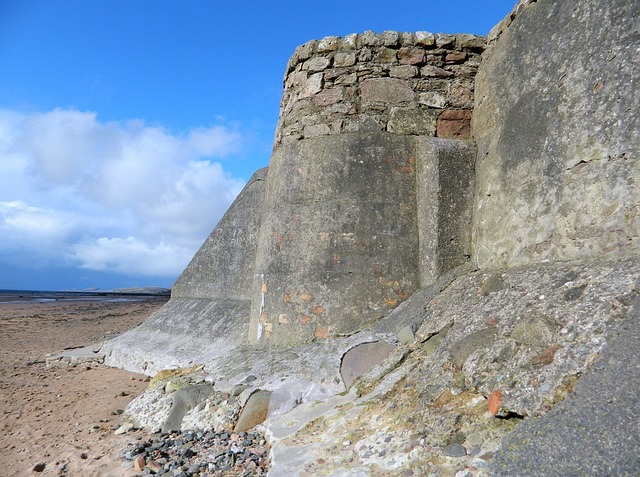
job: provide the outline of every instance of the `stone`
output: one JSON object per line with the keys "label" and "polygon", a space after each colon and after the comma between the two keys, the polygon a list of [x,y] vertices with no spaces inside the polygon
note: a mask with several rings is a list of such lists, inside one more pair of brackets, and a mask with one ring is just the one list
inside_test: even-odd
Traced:
{"label": "stone", "polygon": [[448,445],[442,450],[442,454],[448,457],[464,457],[467,453],[466,449],[462,445],[458,443],[453,443]]}
{"label": "stone", "polygon": [[357,34],[349,34],[344,37],[341,44],[342,48],[346,50],[352,50],[358,48],[359,35]]}
{"label": "stone", "polygon": [[429,107],[441,109],[446,106],[446,95],[436,92],[428,92],[424,93],[419,93],[419,103]]}
{"label": "stone", "polygon": [[197,406],[213,393],[213,386],[209,385],[190,385],[174,393],[170,414],[162,427],[162,432],[168,432],[174,430],[180,430],[183,418],[189,411]]}
{"label": "stone", "polygon": [[415,339],[415,333],[417,329],[416,324],[411,324],[403,327],[398,331],[397,336],[398,342],[401,344],[406,344],[413,343]]}
{"label": "stone", "polygon": [[117,428],[114,432],[115,435],[120,435],[124,434],[128,432],[134,428],[134,425],[131,423],[125,423]]}
{"label": "stone", "polygon": [[415,33],[415,41],[416,45],[424,46],[429,47],[435,45],[435,35],[432,33],[421,31]]}
{"label": "stone", "polygon": [[402,66],[394,66],[390,68],[389,75],[396,78],[407,79],[413,78],[418,76],[418,71],[417,67],[409,65],[404,65]]}
{"label": "stone", "polygon": [[137,456],[134,460],[134,469],[137,471],[141,471],[145,468],[146,464],[145,456],[141,454]]}
{"label": "stone", "polygon": [[39,473],[44,471],[46,467],[46,463],[36,463],[32,469],[33,472],[35,472]]}
{"label": "stone", "polygon": [[545,317],[540,317],[536,316],[520,322],[514,329],[512,333],[513,338],[519,343],[525,346],[534,347],[548,347],[551,343],[556,330],[555,326],[551,320]]}
{"label": "stone", "polygon": [[307,70],[311,72],[317,72],[322,71],[328,68],[331,64],[331,58],[318,56],[314,56],[308,60],[303,63],[302,69]]}
{"label": "stone", "polygon": [[385,360],[394,348],[393,346],[380,341],[361,344],[351,349],[343,356],[340,369],[340,374],[345,385],[348,389],[356,379],[378,364]]}
{"label": "stone", "polygon": [[403,47],[398,50],[397,56],[398,60],[401,65],[418,65],[424,63],[426,59],[425,51],[421,48],[409,47]]}
{"label": "stone", "polygon": [[335,88],[325,89],[317,94],[313,99],[313,103],[318,106],[329,106],[338,103],[342,101],[345,95],[344,88],[338,87],[333,87]]}
{"label": "stone", "polygon": [[420,72],[421,76],[426,77],[446,78],[453,77],[454,73],[446,70],[437,66],[428,65],[421,67]]}
{"label": "stone", "polygon": [[456,35],[439,33],[435,35],[435,43],[438,48],[448,48],[453,46],[456,40]]}
{"label": "stone", "polygon": [[463,338],[452,345],[450,349],[451,359],[456,368],[461,369],[470,355],[477,350],[480,349],[489,347],[496,338],[496,331],[490,327],[482,330],[476,331],[468,334]]}
{"label": "stone", "polygon": [[302,90],[300,91],[299,96],[302,99],[316,94],[322,90],[323,82],[323,72],[319,72],[313,74],[308,77],[304,86]]}
{"label": "stone", "polygon": [[486,38],[482,36],[479,36],[471,34],[456,34],[456,48],[461,50],[464,49],[471,49],[484,50],[486,43]]}
{"label": "stone", "polygon": [[317,44],[317,50],[315,50],[319,53],[324,53],[334,51],[339,47],[340,43],[340,38],[336,36],[327,36],[319,41]]}
{"label": "stone", "polygon": [[445,109],[438,117],[437,122],[437,130],[436,134],[438,137],[453,138],[469,138],[471,135],[471,122],[472,112],[468,110]]}
{"label": "stone", "polygon": [[466,52],[462,51],[456,51],[446,55],[445,60],[446,64],[451,64],[458,63],[464,61],[467,57],[467,56]]}
{"label": "stone", "polygon": [[334,57],[333,63],[334,67],[344,67],[353,66],[356,62],[356,54],[353,52],[337,52]]}
{"label": "stone", "polygon": [[398,134],[417,135],[434,135],[436,128],[436,120],[437,114],[429,110],[418,108],[413,109],[396,108],[392,109],[387,129],[390,132]]}
{"label": "stone", "polygon": [[397,50],[390,48],[382,47],[378,52],[374,59],[375,62],[383,63],[388,64],[397,64]]}
{"label": "stone", "polygon": [[391,31],[387,30],[389,31],[385,31],[380,35],[383,45],[388,46],[396,46],[399,44],[400,38],[400,34],[396,31]]}
{"label": "stone", "polygon": [[267,416],[271,392],[267,391],[256,391],[249,398],[242,410],[235,425],[234,430],[237,432],[247,432],[263,422]]}
{"label": "stone", "polygon": [[499,411],[502,401],[502,394],[499,390],[495,390],[489,395],[488,402],[488,409],[490,413],[495,417]]}

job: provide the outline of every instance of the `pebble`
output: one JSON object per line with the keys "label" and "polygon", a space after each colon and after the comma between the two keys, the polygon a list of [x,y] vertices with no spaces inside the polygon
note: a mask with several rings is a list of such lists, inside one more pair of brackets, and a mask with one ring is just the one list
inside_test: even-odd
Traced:
{"label": "pebble", "polygon": [[468,455],[466,450],[461,444],[453,443],[448,445],[443,449],[442,454],[446,456],[453,457],[462,457]]}
{"label": "pebble", "polygon": [[136,470],[161,475],[187,477],[207,477],[220,476],[247,477],[255,475],[266,475],[269,464],[269,450],[263,435],[257,432],[245,432],[235,433],[207,431],[187,431],[179,432],[173,431],[169,433],[154,434],[147,438],[129,444],[120,454],[126,466],[135,466]]}

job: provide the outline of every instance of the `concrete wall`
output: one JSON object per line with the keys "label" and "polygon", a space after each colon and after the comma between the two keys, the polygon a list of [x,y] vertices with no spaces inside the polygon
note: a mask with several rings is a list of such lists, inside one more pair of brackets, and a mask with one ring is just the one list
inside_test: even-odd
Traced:
{"label": "concrete wall", "polygon": [[249,337],[251,341],[282,345],[353,334],[379,320],[420,287],[432,282],[441,274],[469,258],[473,148],[468,142],[445,138],[469,137],[474,78],[485,39],[471,35],[413,34],[388,31],[378,35],[372,32],[312,41],[298,48],[287,65],[282,103],[266,193],[256,263]]}
{"label": "concrete wall", "polygon": [[478,145],[477,188],[473,234],[475,262],[481,267],[506,267],[547,260],[565,260],[636,253],[640,250],[640,168],[639,79],[640,3],[626,0],[612,0],[605,8],[596,0],[540,0],[521,11],[485,56],[477,76],[473,132]]}

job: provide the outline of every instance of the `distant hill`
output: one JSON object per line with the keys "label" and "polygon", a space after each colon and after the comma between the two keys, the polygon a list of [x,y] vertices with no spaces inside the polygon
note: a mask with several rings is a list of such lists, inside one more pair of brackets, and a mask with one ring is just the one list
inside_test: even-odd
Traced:
{"label": "distant hill", "polygon": [[126,294],[133,294],[156,295],[170,295],[171,291],[171,288],[153,287],[130,287],[126,288],[118,288],[107,291],[111,293]]}

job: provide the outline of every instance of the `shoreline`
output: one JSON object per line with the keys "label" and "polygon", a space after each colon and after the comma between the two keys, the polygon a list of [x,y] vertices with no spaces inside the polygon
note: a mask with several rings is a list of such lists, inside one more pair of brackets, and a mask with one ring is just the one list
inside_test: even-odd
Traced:
{"label": "shoreline", "polygon": [[55,476],[127,476],[128,472],[117,455],[126,445],[137,437],[137,433],[115,435],[114,431],[121,423],[119,412],[146,388],[149,377],[92,363],[75,366],[46,367],[46,358],[69,349],[92,345],[113,337],[137,326],[169,300],[169,296],[137,296],[134,302],[93,299],[47,301],[0,302],[0,430],[0,474],[7,477],[30,475]]}

